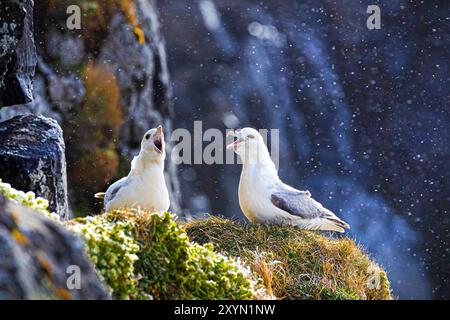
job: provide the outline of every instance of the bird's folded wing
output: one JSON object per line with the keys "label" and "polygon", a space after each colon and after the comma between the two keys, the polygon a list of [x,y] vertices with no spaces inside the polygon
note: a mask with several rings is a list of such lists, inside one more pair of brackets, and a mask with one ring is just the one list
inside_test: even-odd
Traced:
{"label": "bird's folded wing", "polygon": [[329,210],[323,207],[320,203],[313,199],[308,191],[300,191],[284,184],[278,184],[273,190],[271,194],[271,201],[273,205],[286,212],[292,215],[298,216],[306,220],[315,221],[316,227],[319,229],[323,228],[324,220],[330,223],[335,227],[331,229],[329,224],[325,230],[333,230],[343,232],[345,228],[350,228],[346,222],[340,219],[333,213]]}
{"label": "bird's folded wing", "polygon": [[111,201],[115,198],[117,194],[126,184],[126,178],[122,178],[110,186],[107,191],[105,195],[105,204]]}
{"label": "bird's folded wing", "polygon": [[271,197],[271,201],[273,205],[286,212],[290,214],[298,216],[304,219],[310,219],[319,218],[325,215],[326,209],[321,206],[318,202],[311,198],[309,191],[300,191],[293,188],[289,186],[282,184],[276,186],[272,192]]}

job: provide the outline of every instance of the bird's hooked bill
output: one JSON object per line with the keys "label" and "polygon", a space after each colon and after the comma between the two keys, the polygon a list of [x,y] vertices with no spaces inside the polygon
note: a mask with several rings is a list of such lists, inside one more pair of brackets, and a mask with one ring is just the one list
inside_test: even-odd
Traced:
{"label": "bird's hooked bill", "polygon": [[153,142],[156,148],[156,151],[160,153],[163,153],[164,145],[164,138],[163,129],[162,125],[161,125],[157,127],[157,130],[153,137]]}
{"label": "bird's hooked bill", "polygon": [[233,136],[231,137],[236,137],[237,139],[231,143],[226,146],[226,149],[236,149],[239,144],[244,140],[242,139],[237,137],[236,132],[233,130],[227,132],[226,137]]}

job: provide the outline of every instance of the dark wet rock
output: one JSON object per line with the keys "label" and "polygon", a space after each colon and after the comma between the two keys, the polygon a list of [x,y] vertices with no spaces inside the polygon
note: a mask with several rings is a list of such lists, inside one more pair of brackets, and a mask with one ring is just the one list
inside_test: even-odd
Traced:
{"label": "dark wet rock", "polygon": [[[66,230],[63,226],[28,208],[22,207],[0,195],[0,300],[9,299],[96,299],[110,299],[98,275],[86,256],[83,241]],[[73,270],[80,271],[80,281],[78,289],[74,287],[76,283],[72,281]]]}
{"label": "dark wet rock", "polygon": [[31,114],[15,117],[0,124],[0,178],[18,190],[35,192],[35,194],[48,200],[50,210],[56,213],[63,219],[68,218],[67,188],[65,153],[65,147],[62,130],[55,120],[38,115]]}
{"label": "dark wet rock", "polygon": [[70,113],[77,109],[82,101],[85,94],[85,88],[81,79],[77,76],[70,74],[62,76],[58,76],[54,74],[47,74],[47,80],[49,83],[48,88],[49,98],[53,105],[61,116],[62,119],[66,119],[70,117]]}
{"label": "dark wet rock", "polygon": [[82,102],[85,94],[85,88],[83,82],[79,76],[70,73],[64,74],[58,74],[38,56],[38,72],[35,77],[33,84],[33,101],[27,104],[18,105],[13,108],[5,108],[0,111],[0,121],[5,121],[19,115],[35,113],[40,114],[55,119],[61,125],[70,117],[71,113],[76,111]]}
{"label": "dark wet rock", "polygon": [[34,44],[33,31],[33,0],[27,0],[17,1],[9,0],[3,0],[0,9],[0,107],[27,103],[32,101],[32,82],[35,70],[36,60],[36,49]]}
{"label": "dark wet rock", "polygon": [[52,118],[58,121],[58,123],[62,123],[63,115],[62,113],[55,109],[54,105],[50,103],[50,102],[47,96],[47,83],[46,79],[41,74],[37,74],[34,79],[33,84],[33,101],[29,103],[25,104],[17,105],[13,107],[6,107],[0,110],[0,122],[8,120],[18,115],[32,114],[35,113],[40,114],[44,116]]}

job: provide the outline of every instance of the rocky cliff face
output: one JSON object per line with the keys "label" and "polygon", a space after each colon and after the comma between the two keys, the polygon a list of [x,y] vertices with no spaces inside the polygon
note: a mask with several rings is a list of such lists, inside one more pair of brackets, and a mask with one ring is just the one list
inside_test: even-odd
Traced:
{"label": "rocky cliff face", "polygon": [[[165,43],[160,29],[158,13],[153,1],[143,0],[136,0],[136,13],[145,39],[143,44],[139,42],[125,16],[121,13],[114,15],[109,28],[109,33],[101,48],[98,60],[112,69],[117,79],[126,113],[120,136],[121,151],[125,153],[129,159],[138,153],[143,134],[151,127],[155,127],[162,123],[168,138],[172,129],[173,106],[172,101],[172,89],[169,81],[170,77],[167,62]],[[166,176],[171,197],[172,209],[180,209],[180,193],[177,174],[173,163],[167,161],[166,167],[168,172]],[[172,144],[167,142],[167,153],[170,154]]]}
{"label": "rocky cliff face", "polygon": [[34,44],[33,31],[33,0],[23,0],[19,1],[5,0],[0,7],[0,109],[5,106],[27,103],[32,100],[32,79],[34,75],[36,62],[36,49]]}
{"label": "rocky cliff face", "polygon": [[[64,130],[67,148],[69,187],[75,206],[91,197],[93,192],[102,191],[115,179],[126,174],[132,157],[138,153],[143,132],[162,123],[168,133],[172,126],[172,98],[164,42],[160,30],[157,12],[153,1],[137,0],[129,3],[114,1],[107,5],[102,1],[94,1],[96,10],[84,7],[82,0],[78,3],[82,8],[84,16],[82,30],[68,30],[65,24],[67,3],[63,1],[56,4],[41,2],[35,3],[35,37],[38,44],[37,72],[33,87],[33,102],[12,108],[4,108],[0,113],[0,120],[5,120],[24,113],[39,113],[57,120]],[[174,165],[167,161],[167,181],[172,197],[172,209],[179,209],[180,195],[177,175]],[[105,73],[105,81],[95,83],[87,81],[88,69]],[[80,171],[89,170],[99,173],[99,169],[105,170],[103,176],[107,179],[83,180],[90,172],[80,175]],[[88,204],[81,210],[98,211],[101,206],[93,207]],[[110,97],[117,97],[117,102],[111,108]],[[103,85],[103,95],[98,95],[96,90]],[[91,137],[94,130],[103,136]],[[113,120],[101,127],[109,118]],[[86,168],[86,163],[91,163],[90,168]],[[170,152],[171,143],[166,145]],[[92,156],[93,160],[85,160]]]}

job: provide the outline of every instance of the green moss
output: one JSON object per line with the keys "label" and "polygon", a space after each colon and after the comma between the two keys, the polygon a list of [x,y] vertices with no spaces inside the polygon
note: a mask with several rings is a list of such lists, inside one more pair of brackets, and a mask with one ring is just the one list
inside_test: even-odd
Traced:
{"label": "green moss", "polygon": [[262,282],[257,276],[237,260],[225,256],[214,251],[211,244],[201,245],[190,242],[183,227],[175,222],[176,216],[169,213],[148,213],[137,210],[119,210],[112,214],[116,220],[134,221],[133,236],[141,248],[138,254],[139,258],[135,265],[139,280],[139,286],[140,292],[149,293],[159,299],[246,299],[267,298]]}
{"label": "green moss", "polygon": [[338,239],[324,236],[317,232],[303,230],[293,227],[272,225],[267,226],[247,224],[216,217],[200,220],[189,221],[185,226],[191,240],[200,243],[213,243],[217,250],[228,256],[239,257],[263,278],[269,292],[280,298],[293,299],[392,299],[390,285],[385,272],[374,262],[364,252],[354,241],[345,237]]}
{"label": "green moss", "polygon": [[[265,226],[248,224],[216,217],[193,221],[183,224],[176,223],[176,216],[169,213],[150,213],[133,209],[123,209],[104,215],[76,219],[65,223],[67,227],[85,240],[88,254],[116,299],[211,299],[265,299],[269,298],[345,300],[364,299],[392,299],[389,281],[384,270],[369,258],[367,254],[350,239],[325,237],[319,233],[286,226]],[[0,194],[58,221],[58,216],[48,212],[48,201],[37,197],[31,192],[26,193],[16,190],[6,183],[0,182]]]}
{"label": "green moss", "polygon": [[330,292],[327,288],[323,288],[321,293],[320,294],[321,299],[326,300],[356,300],[359,298],[353,293],[349,293],[343,290],[339,289],[337,289],[332,292]]}
{"label": "green moss", "polygon": [[48,217],[53,220],[58,221],[60,220],[59,216],[55,213],[49,212],[48,208],[49,204],[48,200],[40,197],[36,197],[33,191],[24,192],[14,189],[10,184],[2,182],[0,178],[0,194],[2,194],[7,198],[14,201],[19,204],[30,208],[37,212],[42,214]]}
{"label": "green moss", "polygon": [[128,299],[137,295],[137,281],[135,276],[134,263],[138,258],[136,254],[139,250],[139,246],[131,235],[133,223],[124,221],[113,221],[105,216],[96,216],[94,217],[79,218],[67,223],[67,227],[72,231],[81,236],[85,240],[88,255],[97,268],[100,274],[109,287],[110,291],[116,299]]}
{"label": "green moss", "polygon": [[109,286],[114,297],[118,299],[147,299],[153,297],[160,299],[250,299],[269,298],[260,278],[243,265],[239,260],[227,257],[214,251],[211,244],[200,245],[190,242],[184,229],[175,222],[175,216],[169,213],[149,213],[138,210],[129,210],[123,209],[105,215],[76,219],[67,223],[67,227],[85,239],[88,254]]}
{"label": "green moss", "polygon": [[[229,299],[238,300],[247,299],[257,299],[265,296],[265,291],[262,285],[262,281],[258,283],[256,276],[251,274],[251,271],[247,269],[234,260],[221,254],[214,252],[212,244],[199,245],[197,244],[191,244],[189,248],[189,258],[186,263],[186,269],[180,280],[183,285],[183,294],[174,298],[189,299]],[[260,292],[253,291],[259,284]]]}

